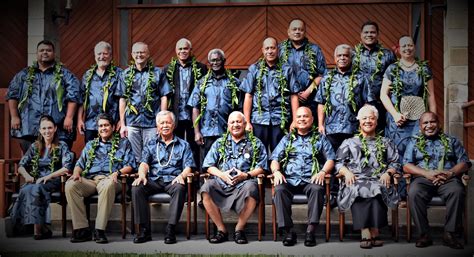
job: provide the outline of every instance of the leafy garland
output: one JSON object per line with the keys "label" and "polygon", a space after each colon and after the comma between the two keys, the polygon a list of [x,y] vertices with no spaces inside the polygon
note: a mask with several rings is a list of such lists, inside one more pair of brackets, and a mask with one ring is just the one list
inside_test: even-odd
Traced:
{"label": "leafy garland", "polygon": [[[319,163],[317,159],[317,156],[319,152],[316,146],[316,144],[319,139],[320,135],[318,131],[318,129],[314,124],[313,126],[310,133],[312,133],[310,140],[310,144],[312,145],[312,161],[311,176],[315,175],[316,174],[320,171],[320,168]],[[282,169],[285,170],[287,166],[289,159],[289,155],[290,153],[295,151],[296,149],[293,145],[294,140],[296,140],[297,129],[293,129],[289,134],[289,138],[288,143],[285,148],[284,151],[284,156],[281,161],[282,165]]]}
{"label": "leafy garland", "polygon": [[[124,97],[126,101],[127,107],[127,114],[130,110],[137,115],[138,113],[137,109],[132,105],[130,100],[134,76],[135,75],[134,62],[132,61],[129,66],[126,74],[125,75],[125,90]],[[151,59],[149,59],[146,64],[148,68],[148,79],[146,85],[145,101],[144,108],[149,111],[153,112],[152,108],[151,103],[154,99],[153,94],[152,96],[154,90],[151,86],[155,79],[154,69],[154,65]]]}
{"label": "leafy garland", "polygon": [[[420,134],[415,137],[416,138],[416,142],[415,144],[418,150],[422,153],[423,157],[423,159],[426,169],[428,169],[429,159],[431,158],[429,154],[427,153],[426,148],[426,137],[422,134]],[[440,140],[442,144],[444,149],[442,158],[438,166],[439,169],[444,169],[444,163],[446,159],[448,152],[449,154],[452,150],[449,145],[450,141],[448,137],[440,130],[439,134]]]}
{"label": "leafy garland", "polygon": [[257,105],[258,113],[260,116],[262,112],[261,101],[262,95],[263,77],[267,75],[268,71],[268,68],[265,63],[265,59],[261,57],[258,63],[259,72],[257,77],[256,80],[256,87]]}
{"label": "leafy garland", "polygon": [[[56,85],[56,89],[57,103],[59,111],[61,112],[63,108],[63,104],[64,88],[61,82],[62,82],[63,73],[62,72],[62,63],[56,62],[54,66],[53,81],[54,85]],[[27,100],[31,97],[33,89],[33,82],[35,75],[35,69],[37,65],[36,60],[32,65],[28,67],[28,74],[26,80],[27,89],[26,90],[26,94],[23,96],[18,105],[18,109],[21,111],[26,103]]]}
{"label": "leafy garland", "polygon": [[[166,73],[166,76],[171,88],[171,91],[174,92],[176,86],[174,83],[174,76],[176,68],[177,62],[178,64],[178,59],[174,56],[171,60]],[[193,55],[192,60],[191,68],[194,78],[194,85],[198,85],[198,80],[200,79],[202,75],[201,73],[201,69],[198,68],[196,59]],[[172,99],[169,99],[168,106],[169,109],[172,104]]]}
{"label": "leafy garland", "polygon": [[[205,95],[205,89],[207,88],[209,79],[212,74],[212,70],[210,68],[205,76],[204,75],[203,81],[199,88],[199,96],[200,112],[193,124],[193,127],[196,127],[203,115],[205,111],[207,103],[207,99]],[[228,70],[226,70],[226,74],[229,79],[229,82],[227,83],[227,87],[231,92],[231,98],[232,96],[231,102],[232,108],[236,108],[234,107],[238,105],[238,98],[237,93],[239,89],[236,83],[236,79],[234,75]]]}
{"label": "leafy garland", "polygon": [[[219,158],[218,163],[225,163],[227,160],[227,150],[232,147],[232,139],[233,138],[229,137],[230,133],[228,129],[223,136],[219,141],[219,148],[218,146],[217,151],[219,154]],[[248,143],[249,140],[252,148],[252,155],[250,171],[254,169],[257,162],[257,157],[259,156],[260,152],[257,143],[257,137],[252,133],[254,132],[246,132],[246,138],[247,142],[244,144],[244,148]]]}
{"label": "leafy garland", "polygon": [[[109,161],[109,173],[112,173],[113,171],[112,169],[114,161],[120,162],[123,160],[121,159],[116,157],[115,155],[120,145],[120,137],[119,133],[115,133],[112,135],[111,144],[111,149],[108,153]],[[95,153],[96,150],[99,145],[100,137],[96,137],[98,138],[93,139],[91,144],[91,148],[87,151],[87,161],[84,169],[81,174],[81,176],[85,177],[85,176],[89,171],[96,156]]]}
{"label": "leafy garland", "polygon": [[[379,48],[377,55],[376,66],[374,71],[371,75],[369,80],[374,81],[376,74],[380,72],[382,69],[382,58],[384,54],[383,51],[383,47],[380,43],[375,46]],[[361,53],[363,48],[363,44],[359,43],[355,48],[354,62],[353,69],[356,69],[358,72],[360,69],[360,63]]]}
{"label": "leafy garland", "polygon": [[[106,111],[106,106],[109,94],[109,90],[112,84],[112,78],[115,77],[116,73],[114,64],[111,62],[107,70],[109,74],[108,77],[107,81],[104,87],[103,88],[104,95],[103,96],[102,108],[105,113]],[[89,100],[91,83],[94,73],[98,66],[97,64],[93,64],[88,71],[85,83],[85,95],[83,107],[85,109],[87,109],[87,107]]]}
{"label": "leafy garland", "polygon": [[[387,168],[387,165],[384,160],[385,155],[386,151],[386,147],[384,143],[383,142],[383,138],[379,133],[375,138],[376,156],[376,160],[379,165],[379,166],[372,174],[372,176],[376,176],[380,174],[381,172]],[[366,167],[369,163],[370,154],[370,150],[369,150],[366,138],[363,136],[361,132],[356,136],[360,139],[362,151],[365,158],[362,163],[362,167]]]}
{"label": "leafy garland", "polygon": [[[314,74],[318,73],[317,72],[316,61],[316,55],[315,51],[311,48],[311,46],[309,42],[307,42],[304,49],[304,57],[305,55],[308,59],[309,65],[309,70],[310,80],[314,80]],[[282,46],[283,53],[281,59],[281,63],[287,63],[289,58],[289,53],[292,47],[292,42],[288,39],[282,42]]]}
{"label": "leafy garland", "polygon": [[[39,149],[34,148],[35,153],[34,154],[33,158],[31,161],[31,170],[30,175],[34,178],[36,179],[39,175],[39,165],[40,153]],[[49,165],[50,173],[53,173],[55,170],[55,165],[59,160],[59,155],[58,157],[59,151],[59,147],[55,147],[51,149],[51,159]]]}
{"label": "leafy garland", "polygon": [[[400,76],[400,61],[397,61],[394,67],[391,72],[391,76],[393,77],[392,88],[392,92],[395,97],[394,107],[399,113],[399,106],[401,97],[401,93],[403,86]],[[423,97],[425,109],[428,109],[428,100],[429,92],[428,87],[429,75],[425,71],[425,67],[427,67],[427,61],[420,61],[416,58],[416,62],[418,65],[417,76],[421,77],[423,85]]]}
{"label": "leafy garland", "polygon": [[[334,69],[328,73],[327,78],[325,82],[324,89],[325,89],[326,97],[324,107],[324,111],[326,115],[330,115],[332,111],[332,105],[330,99],[331,93],[331,89],[333,78],[337,71],[337,68]],[[355,98],[354,92],[355,88],[357,85],[357,77],[356,79],[357,74],[353,69],[351,75],[349,79],[348,97],[348,101],[352,108],[355,113],[357,110],[357,106],[354,98]]]}

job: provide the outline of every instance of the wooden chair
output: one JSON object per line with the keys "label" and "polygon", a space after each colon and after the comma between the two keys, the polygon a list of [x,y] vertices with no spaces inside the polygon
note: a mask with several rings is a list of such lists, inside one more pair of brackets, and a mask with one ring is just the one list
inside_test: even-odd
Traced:
{"label": "wooden chair", "polygon": [[[263,181],[265,177],[265,175],[260,173],[257,177],[258,190],[259,194],[259,198],[260,200],[258,206],[258,241],[262,241],[262,237],[265,233],[265,191]],[[209,215],[205,209],[204,207],[205,213],[205,229],[206,239],[209,240],[210,236],[210,224],[209,219],[210,221]],[[210,174],[209,173],[201,174],[201,177],[206,181],[209,179],[213,179],[211,174],[210,176]]]}
{"label": "wooden chair", "polygon": [[[197,207],[195,183],[195,178],[198,177],[196,173],[192,173],[187,176],[186,180],[187,188],[187,198],[186,202],[187,206],[186,221],[186,238],[190,239],[191,230],[191,226],[193,226],[193,231],[195,235],[197,232]],[[162,192],[164,193],[159,193],[151,195],[148,199],[149,203],[168,204],[171,202],[171,197],[168,193]],[[134,219],[134,205],[132,202],[131,209],[131,221],[133,229],[132,233],[138,230],[138,224],[135,224]],[[129,177],[133,178],[137,176],[137,174],[133,174]],[[193,221],[190,219],[193,211]]]}
{"label": "wooden chair", "polygon": [[[395,242],[398,242],[399,236],[399,228],[398,209],[398,205],[390,211],[392,211],[392,238],[393,236]],[[340,211],[339,212],[339,239],[342,243],[345,232],[344,230],[345,222],[345,213]],[[402,176],[398,174],[394,174],[392,177],[392,183],[395,188],[396,191],[398,187],[399,180]],[[344,178],[341,174],[337,174],[335,178],[339,179],[339,184],[344,183]]]}
{"label": "wooden chair", "polygon": [[[465,192],[465,201],[463,217],[463,234],[465,243],[467,244],[468,240],[468,190],[468,185],[470,178],[466,171],[466,174],[462,176],[462,182],[464,186]],[[404,178],[406,179],[407,197],[406,218],[407,230],[407,234],[406,238],[409,243],[411,240],[411,215],[409,203],[408,198],[408,193],[410,186],[412,176],[409,174],[404,174]],[[428,208],[433,207],[444,207],[445,203],[443,199],[438,196],[434,196],[428,204]]]}
{"label": "wooden chair", "polygon": [[[330,226],[331,228],[330,219],[330,213],[331,209],[330,204],[330,183],[331,175],[326,173],[324,180],[325,180],[325,193],[326,201],[325,205],[326,211],[326,225],[325,229],[326,235],[325,241],[328,242],[330,237]],[[275,191],[274,184],[274,178],[272,174],[266,177],[269,178],[272,186],[272,220],[273,240],[277,242],[277,233],[276,212],[276,208],[273,199]],[[308,204],[308,199],[305,194],[295,194],[291,204]]]}

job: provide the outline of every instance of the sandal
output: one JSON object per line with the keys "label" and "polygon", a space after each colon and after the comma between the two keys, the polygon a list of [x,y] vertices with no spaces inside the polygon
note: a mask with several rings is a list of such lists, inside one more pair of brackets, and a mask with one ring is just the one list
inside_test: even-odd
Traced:
{"label": "sandal", "polygon": [[372,239],[368,239],[364,238],[360,241],[360,248],[367,249],[371,249],[372,247]]}
{"label": "sandal", "polygon": [[382,241],[380,237],[377,236],[377,237],[372,238],[372,246],[375,247],[379,247],[383,246],[384,242],[385,241]]}
{"label": "sandal", "polygon": [[210,243],[215,243],[213,244],[221,243],[227,241],[228,241],[228,233],[224,233],[223,231],[219,230],[218,231],[216,235],[215,235],[211,238],[209,240]]}

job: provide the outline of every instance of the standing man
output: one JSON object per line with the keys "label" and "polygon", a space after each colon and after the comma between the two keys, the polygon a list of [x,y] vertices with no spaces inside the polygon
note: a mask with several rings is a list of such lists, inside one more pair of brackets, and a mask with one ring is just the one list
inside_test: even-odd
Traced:
{"label": "standing man", "polygon": [[[170,110],[174,113],[177,118],[177,125],[175,131],[175,135],[187,141],[190,145],[194,156],[198,156],[199,148],[194,139],[195,139],[192,118],[192,108],[187,105],[187,103],[193,90],[203,76],[207,74],[207,69],[206,65],[197,61],[195,56],[192,53],[192,44],[187,38],[182,38],[176,42],[176,57],[173,57],[168,65],[164,69],[167,79],[173,93],[169,95],[168,104]],[[196,160],[197,167],[200,167],[200,160]]]}
{"label": "standing man", "polygon": [[[246,78],[241,85],[241,90],[245,93],[244,106],[243,110],[247,121],[246,130],[251,131],[262,141],[264,145],[269,146],[271,152],[275,148],[289,126],[298,106],[298,92],[299,88],[294,78],[294,74],[288,65],[283,66],[279,61],[277,42],[273,37],[268,37],[263,42],[262,50],[263,56],[257,63],[251,65]],[[290,110],[293,115],[290,116]]]}
{"label": "standing man", "polygon": [[11,136],[20,139],[20,145],[23,152],[26,152],[29,147],[36,138],[39,130],[39,120],[42,115],[48,115],[53,117],[55,124],[58,124],[58,133],[59,139],[67,143],[70,149],[75,138],[75,131],[73,121],[77,106],[80,101],[79,86],[80,82],[74,75],[59,62],[55,60],[55,51],[54,44],[48,40],[42,40],[37,45],[37,61],[30,66],[17,73],[9,84],[8,92],[6,98],[8,102],[11,118]]}
{"label": "standing man", "polygon": [[446,216],[444,228],[443,244],[454,249],[463,249],[463,245],[457,240],[455,234],[457,225],[460,224],[463,212],[465,195],[464,188],[461,178],[465,172],[469,170],[472,165],[460,141],[455,138],[445,134],[441,130],[439,120],[436,114],[431,112],[426,112],[420,117],[419,124],[421,133],[412,137],[408,143],[405,151],[403,161],[404,164],[403,171],[413,176],[408,193],[408,199],[410,208],[419,237],[416,241],[416,247],[426,247],[432,245],[432,240],[430,236],[430,229],[427,217],[427,212],[428,204],[434,195],[439,195],[446,202]]}
{"label": "standing man", "polygon": [[157,130],[158,134],[144,146],[141,162],[138,171],[138,176],[132,184],[132,201],[134,205],[134,213],[135,221],[139,226],[139,230],[132,242],[137,243],[143,243],[151,240],[151,234],[150,213],[148,199],[149,196],[161,192],[165,192],[171,195],[168,220],[164,242],[166,244],[173,244],[177,242],[175,228],[180,219],[186,197],[186,189],[185,185],[186,177],[196,168],[191,150],[189,144],[185,141],[174,135],[174,129],[176,125],[176,119],[173,113],[169,111],[160,111],[156,117]]}
{"label": "standing man", "polygon": [[375,106],[379,113],[377,131],[383,131],[386,125],[386,110],[380,99],[380,92],[385,71],[389,65],[396,61],[396,57],[392,51],[383,47],[378,41],[379,33],[379,28],[377,23],[372,21],[366,21],[361,27],[361,34],[360,32],[361,43],[355,46],[353,53],[352,62],[354,72],[362,72],[367,78],[369,82],[369,92],[370,104]]}
{"label": "standing man", "polygon": [[323,75],[326,69],[326,64],[324,56],[320,47],[315,44],[310,42],[306,37],[306,25],[304,21],[298,18],[290,21],[288,29],[288,39],[279,44],[279,55],[281,63],[290,65],[290,66],[297,77],[297,81],[300,87],[300,91],[298,95],[300,106],[308,106],[312,111],[314,117],[317,113],[317,105],[314,101],[314,97]]}
{"label": "standing man", "polygon": [[120,133],[122,137],[127,137],[130,142],[137,161],[141,160],[141,155],[143,147],[148,141],[154,138],[156,132],[155,115],[161,110],[167,110],[167,95],[171,93],[170,86],[162,70],[154,66],[150,56],[148,45],[142,42],[138,42],[132,45],[132,54],[133,62],[127,69],[122,72],[118,89],[117,94],[120,98],[119,106],[120,122]]}
{"label": "standing man", "polygon": [[74,243],[88,241],[92,239],[92,234],[89,228],[89,223],[87,219],[86,208],[84,204],[84,198],[92,195],[98,192],[97,218],[96,216],[94,239],[97,243],[108,243],[105,231],[114,202],[117,193],[121,191],[121,186],[118,182],[121,174],[127,174],[132,172],[135,167],[135,159],[132,153],[130,142],[125,138],[120,138],[119,133],[114,133],[115,129],[115,123],[111,116],[102,112],[97,117],[98,137],[88,142],[83,150],[74,170],[72,177],[67,181],[65,189],[67,201],[71,211],[72,220],[74,231],[70,242]]}
{"label": "standing man", "polygon": [[208,60],[211,68],[204,77],[200,79],[197,85],[193,90],[187,104],[193,108],[193,112],[192,116],[196,143],[201,146],[200,156],[202,161],[214,142],[225,133],[227,118],[232,111],[239,109],[239,89],[240,81],[232,74],[230,70],[225,69],[225,53],[220,49],[214,49],[208,52]]}
{"label": "standing man", "polygon": [[95,63],[83,76],[81,87],[81,94],[82,104],[78,110],[78,132],[85,135],[85,142],[92,140],[98,136],[97,118],[100,113],[107,113],[111,116],[113,124],[120,125],[119,120],[119,109],[118,98],[115,97],[115,92],[118,86],[120,74],[123,70],[112,63],[112,47],[107,41],[99,41],[94,48]]}
{"label": "standing man", "polygon": [[216,234],[209,239],[210,243],[221,243],[228,240],[228,233],[223,221],[221,211],[227,212],[233,209],[238,213],[239,217],[235,228],[234,237],[234,241],[238,244],[247,244],[248,242],[244,231],[246,223],[252,214],[259,200],[264,201],[264,199],[259,199],[257,183],[255,178],[267,170],[267,154],[264,146],[260,140],[249,133],[245,132],[246,123],[245,116],[240,112],[235,111],[230,114],[228,119],[227,132],[213,144],[203,163],[203,168],[207,169],[207,172],[216,177],[206,181],[201,188],[201,193],[204,206],[209,216],[216,225],[218,230]]}
{"label": "standing man", "polygon": [[[325,191],[323,186],[325,175],[330,173],[334,166],[335,154],[331,145],[324,135],[320,135],[316,128],[312,129],[314,121],[311,110],[307,107],[301,107],[296,111],[295,122],[295,130],[285,136],[280,142],[271,156],[271,168],[274,178],[275,193],[274,197],[274,201],[276,209],[278,227],[286,232],[283,241],[283,246],[293,246],[297,241],[296,233],[292,231],[293,226],[291,204],[295,193],[304,193],[308,199],[308,224],[305,237],[304,246],[316,246],[315,230],[320,218],[323,208]],[[288,152],[287,149],[293,149]]]}

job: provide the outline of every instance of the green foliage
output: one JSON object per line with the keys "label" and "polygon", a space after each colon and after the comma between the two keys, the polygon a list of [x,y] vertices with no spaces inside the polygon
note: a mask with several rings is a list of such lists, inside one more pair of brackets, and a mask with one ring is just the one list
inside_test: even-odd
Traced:
{"label": "green foliage", "polygon": [[95,158],[95,151],[99,144],[100,137],[96,137],[98,138],[93,139],[91,144],[91,148],[87,151],[87,160],[84,169],[81,174],[82,177],[85,177],[90,169]]}
{"label": "green foliage", "polygon": [[28,71],[27,76],[25,81],[27,86],[26,94],[23,96],[18,105],[18,110],[20,110],[21,111],[26,103],[26,100],[30,98],[28,97],[31,97],[33,85],[33,81],[35,76],[35,67],[37,66],[37,62],[35,61],[32,65],[28,67]]}

